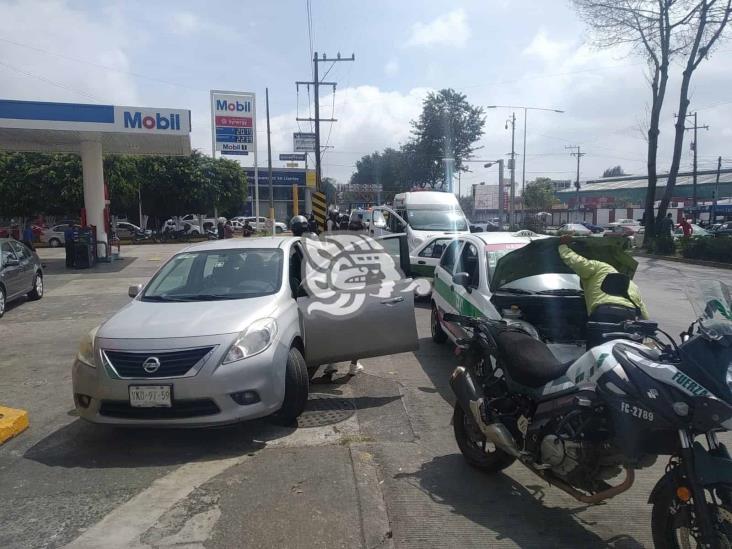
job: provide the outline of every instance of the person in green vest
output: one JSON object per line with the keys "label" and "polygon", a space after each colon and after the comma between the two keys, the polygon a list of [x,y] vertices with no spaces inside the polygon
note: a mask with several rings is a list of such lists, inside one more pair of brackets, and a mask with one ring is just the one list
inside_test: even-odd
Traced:
{"label": "person in green vest", "polygon": [[560,238],[559,254],[564,263],[580,277],[585,299],[589,321],[615,323],[639,318],[648,319],[648,312],[637,286],[634,282],[630,281],[628,292],[629,299],[613,295],[609,295],[602,291],[602,284],[607,274],[619,272],[611,265],[600,261],[588,259],[570,249],[568,245],[572,240],[572,235],[565,235]]}

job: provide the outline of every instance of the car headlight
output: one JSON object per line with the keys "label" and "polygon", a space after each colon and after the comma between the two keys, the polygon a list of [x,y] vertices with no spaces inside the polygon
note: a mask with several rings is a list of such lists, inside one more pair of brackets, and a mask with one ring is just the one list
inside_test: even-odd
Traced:
{"label": "car headlight", "polygon": [[726,375],[726,383],[731,392],[732,390],[732,363],[730,363],[727,370]]}
{"label": "car headlight", "polygon": [[222,362],[224,364],[233,362],[256,355],[266,350],[273,342],[277,333],[277,326],[276,321],[272,318],[263,318],[252,323],[248,328],[241,332],[230,348]]}
{"label": "car headlight", "polygon": [[96,364],[94,347],[95,337],[100,326],[97,326],[84,336],[80,343],[76,359],[88,366],[95,368]]}

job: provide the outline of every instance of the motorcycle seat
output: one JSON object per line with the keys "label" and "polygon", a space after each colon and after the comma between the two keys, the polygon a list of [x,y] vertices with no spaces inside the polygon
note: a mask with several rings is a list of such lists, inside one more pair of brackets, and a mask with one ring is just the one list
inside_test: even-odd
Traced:
{"label": "motorcycle seat", "polygon": [[564,375],[573,361],[563,363],[558,361],[547,345],[523,332],[507,330],[497,336],[496,341],[502,365],[506,370],[511,379],[518,383],[527,387],[538,388]]}

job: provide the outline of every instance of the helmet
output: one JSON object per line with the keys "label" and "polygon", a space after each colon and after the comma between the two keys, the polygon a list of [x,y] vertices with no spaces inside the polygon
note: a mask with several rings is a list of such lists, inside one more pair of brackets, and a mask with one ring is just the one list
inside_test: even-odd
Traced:
{"label": "helmet", "polygon": [[308,231],[308,219],[301,215],[297,215],[292,218],[290,222],[290,228],[294,236],[301,236],[303,233]]}

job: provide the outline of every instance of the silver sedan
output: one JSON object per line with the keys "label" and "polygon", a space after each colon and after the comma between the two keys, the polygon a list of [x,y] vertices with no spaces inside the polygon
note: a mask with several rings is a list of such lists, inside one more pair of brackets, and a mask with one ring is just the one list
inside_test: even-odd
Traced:
{"label": "silver sedan", "polygon": [[[190,247],[173,256],[145,286],[131,286],[130,295],[135,299],[83,339],[72,370],[74,402],[81,417],[92,422],[157,426],[223,424],[276,414],[281,421],[291,423],[303,412],[308,396],[308,380],[320,364],[416,349],[416,330],[410,293],[388,301],[377,296],[349,318],[307,315],[303,307],[312,299],[302,285],[303,244],[295,237],[221,240]],[[371,328],[368,338],[364,337],[363,327]]]}

